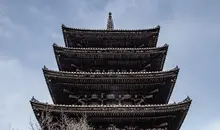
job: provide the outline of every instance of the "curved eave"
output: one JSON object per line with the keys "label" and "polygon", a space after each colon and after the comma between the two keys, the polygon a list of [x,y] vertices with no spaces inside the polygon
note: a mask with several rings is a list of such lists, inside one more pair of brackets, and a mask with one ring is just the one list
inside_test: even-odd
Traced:
{"label": "curved eave", "polygon": [[[182,122],[191,104],[192,101],[188,96],[185,100],[176,104],[176,103],[170,104],[166,104],[146,105],[65,105],[53,104],[43,103],[36,100],[32,100],[30,101],[32,108],[35,112],[38,111],[43,111],[48,112],[46,111],[55,112],[62,112],[67,113],[65,112],[72,113],[104,113],[125,113],[123,114],[130,113],[134,113],[132,114],[139,113],[143,113],[146,115],[154,113],[165,113],[169,114],[169,113],[178,111],[181,112],[186,111],[183,116]],[[132,111],[129,110],[132,109]]]}
{"label": "curved eave", "polygon": [[[56,105],[56,100],[53,95],[52,90],[49,83],[48,84],[48,79],[44,73],[44,78],[46,82],[47,86],[48,89],[52,99],[53,103],[55,103]],[[47,70],[47,68],[48,67],[44,66],[43,70]]]}
{"label": "curved eave", "polygon": [[116,32],[123,33],[135,33],[150,32],[159,32],[160,28],[160,26],[159,25],[153,28],[145,29],[115,29],[111,30],[103,29],[90,29],[74,28],[68,27],[63,24],[62,25],[62,30],[65,32],[91,32],[98,33],[96,32],[101,33],[108,33],[110,32],[115,33],[113,32],[118,33]]}
{"label": "curved eave", "polygon": [[[46,107],[52,111],[61,111],[65,112],[66,109],[69,113],[71,109],[72,110],[71,112],[81,111],[85,112],[86,111],[95,111],[99,112],[102,111],[102,108],[112,108],[110,111],[110,109],[106,109],[105,112],[118,112],[122,112],[118,109],[120,108],[124,109],[126,112],[126,108],[143,108],[143,111],[147,113],[153,113],[158,112],[156,113],[165,112],[170,112],[180,110],[178,111],[190,109],[189,108],[190,106],[192,101],[188,96],[186,99],[181,102],[178,103],[166,104],[140,105],[69,105],[55,104],[51,104],[40,102],[35,99],[36,100],[30,100],[31,105],[34,111],[35,110],[45,110]],[[134,112],[141,112],[139,111],[131,111]],[[77,108],[82,108],[81,110]],[[115,110],[113,111],[111,110],[113,109]]]}
{"label": "curved eave", "polygon": [[[118,51],[118,52],[122,51],[128,51],[137,52],[144,53],[149,52],[147,53],[154,52],[162,51],[167,52],[168,50],[168,46],[169,48],[168,44],[164,44],[163,46],[159,47],[142,48],[78,48],[68,47],[64,47],[58,46],[58,45],[54,43],[53,46],[54,52],[68,52],[66,51],[71,52],[84,53],[90,51],[96,52],[99,53],[99,51],[105,52],[105,51],[109,52],[110,51]],[[116,53],[118,53],[116,52],[114,52]]]}
{"label": "curved eave", "polygon": [[[176,82],[173,82],[169,91],[168,96],[166,102],[167,104],[169,102],[170,98],[176,83],[177,78],[179,73],[177,73],[176,72],[175,81]],[[179,70],[177,71],[179,72]]]}
{"label": "curved eave", "polygon": [[176,77],[179,71],[179,70],[178,66],[168,71],[163,71],[145,72],[73,72],[59,71],[49,70],[49,69],[45,67],[43,68],[43,72],[46,77],[56,77],[77,78],[77,79],[82,77],[90,77],[90,78],[95,76],[99,77],[110,77],[110,78],[114,77],[123,78],[136,76],[137,77],[143,77],[148,78],[157,77],[155,78],[163,77],[167,77],[171,76]]}

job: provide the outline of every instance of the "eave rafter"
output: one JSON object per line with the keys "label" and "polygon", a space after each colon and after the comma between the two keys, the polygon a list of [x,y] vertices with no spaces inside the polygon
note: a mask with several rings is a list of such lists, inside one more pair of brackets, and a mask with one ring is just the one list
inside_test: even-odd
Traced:
{"label": "eave rafter", "polygon": [[[55,104],[51,104],[40,102],[33,97],[30,101],[31,104],[33,109],[36,110],[41,110],[45,111],[45,108],[47,108],[46,110],[61,112],[65,112],[65,110],[68,112],[79,112],[80,114],[80,111],[88,112],[108,112],[112,113],[117,112],[123,112],[138,113],[142,112],[147,113],[156,113],[154,112],[160,113],[164,113],[181,110],[188,110],[190,106],[192,100],[188,97],[182,101],[178,103],[166,104],[159,104],[141,105],[71,105]],[[138,111],[130,111],[136,109]]]}
{"label": "eave rafter", "polygon": [[79,113],[95,113],[99,114],[114,113],[124,113],[125,115],[129,113],[137,114],[140,113],[150,114],[155,113],[168,113],[178,111],[185,111],[189,109],[191,102],[191,100],[188,96],[186,99],[181,102],[177,103],[169,104],[164,104],[144,105],[65,105],[59,104],[51,105],[53,104],[44,103],[40,102],[34,98],[32,98],[32,100],[30,102],[34,111],[39,111],[37,110],[43,111],[56,112],[60,112]]}
{"label": "eave rafter", "polygon": [[77,79],[82,78],[101,78],[101,77],[106,78],[125,78],[142,78],[140,77],[149,78],[154,78],[167,77],[174,76],[172,77],[177,77],[179,70],[178,66],[175,67],[175,68],[168,71],[164,71],[148,72],[73,72],[61,71],[57,71],[49,70],[48,68],[44,67],[43,70],[45,76],[48,77],[61,77],[72,78],[76,77]]}
{"label": "eave rafter", "polygon": [[55,43],[53,44],[54,52],[57,53],[71,53],[75,54],[80,53],[93,53],[91,54],[97,53],[101,54],[108,53],[117,53],[115,54],[120,53],[118,54],[123,53],[123,54],[130,53],[145,54],[162,53],[167,53],[168,49],[168,44],[164,44],[163,46],[159,47],[140,48],[81,48],[67,47],[63,47],[59,46]]}
{"label": "eave rafter", "polygon": [[158,58],[159,56],[162,57],[161,61],[163,66],[166,56],[168,50],[168,46],[166,43],[165,45],[161,47],[149,48],[134,48],[136,49],[128,48],[75,48],[61,47],[55,44],[53,44],[53,47],[56,59],[57,59],[58,65],[61,63],[59,63],[60,57],[65,58],[74,58],[78,59],[82,58],[93,59],[115,59],[115,58],[119,60],[119,59],[126,58],[130,60],[143,60],[148,58],[151,60],[159,59]]}
{"label": "eave rafter", "polygon": [[[157,88],[146,90],[146,92],[144,93],[135,94],[130,92],[130,94],[124,90],[118,91],[113,91],[109,90],[109,93],[103,92],[98,92],[95,94],[90,94],[94,92],[95,91],[90,91],[90,93],[86,93],[84,90],[82,93],[83,88],[81,86],[81,90],[80,92],[80,88],[75,88],[75,91],[73,92],[69,91],[68,88],[64,88],[63,91],[64,92],[66,96],[68,96],[70,100],[72,100],[73,103],[70,104],[82,104],[86,105],[91,104],[98,104],[102,105],[113,104],[139,104],[143,105],[144,104],[149,104],[149,102],[147,103],[146,102],[153,99],[155,95],[159,93],[159,89]],[[95,87],[94,88],[95,90]],[[125,94],[122,94],[123,93]]]}

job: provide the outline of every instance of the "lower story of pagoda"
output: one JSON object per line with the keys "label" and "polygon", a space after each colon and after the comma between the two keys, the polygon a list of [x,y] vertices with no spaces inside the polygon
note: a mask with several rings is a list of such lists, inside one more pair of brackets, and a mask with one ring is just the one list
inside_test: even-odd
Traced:
{"label": "lower story of pagoda", "polygon": [[191,99],[187,98],[185,100],[179,103],[168,104],[150,105],[63,105],[42,103],[34,99],[31,100],[31,104],[34,111],[36,117],[41,125],[41,121],[42,115],[49,113],[53,117],[53,121],[56,122],[60,121],[61,114],[65,114],[69,118],[78,120],[85,116],[91,129],[110,130],[116,129],[137,130],[179,130],[182,124],[187,113],[191,103]]}

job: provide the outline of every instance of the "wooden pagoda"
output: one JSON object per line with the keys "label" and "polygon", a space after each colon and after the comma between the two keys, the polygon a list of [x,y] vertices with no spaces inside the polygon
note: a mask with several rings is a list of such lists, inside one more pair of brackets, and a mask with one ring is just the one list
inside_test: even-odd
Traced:
{"label": "wooden pagoda", "polygon": [[86,113],[89,122],[94,129],[119,129],[166,130],[179,130],[189,109],[192,100],[188,97],[183,101],[178,103],[168,104],[169,100],[177,79],[179,68],[177,67],[167,71],[163,71],[163,67],[168,49],[168,44],[160,47],[156,47],[160,29],[160,26],[150,29],[134,30],[118,30],[114,29],[113,20],[110,12],[107,24],[107,29],[103,30],[81,29],[67,27],[62,24],[62,30],[66,48],[53,44],[54,52],[58,66],[59,71],[50,70],[44,66],[43,71],[48,88],[54,104],[43,103],[33,98],[30,102],[37,119],[44,112],[46,107],[55,116],[59,116],[61,112],[67,113],[72,117],[79,117]]}

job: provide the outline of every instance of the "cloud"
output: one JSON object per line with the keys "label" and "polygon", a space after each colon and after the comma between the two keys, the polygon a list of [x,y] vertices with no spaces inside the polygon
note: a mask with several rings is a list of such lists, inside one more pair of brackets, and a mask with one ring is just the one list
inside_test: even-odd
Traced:
{"label": "cloud", "polygon": [[3,23],[5,20],[5,14],[6,6],[2,4],[0,4],[0,37],[12,38],[10,37],[12,37],[12,33],[11,33],[5,28]]}
{"label": "cloud", "polygon": [[199,126],[202,128],[199,130],[220,130],[220,120],[216,120],[212,121],[211,122],[209,121],[206,122],[208,123],[204,126]]}
{"label": "cloud", "polygon": [[12,21],[11,18],[4,14],[1,14],[0,17],[0,37],[5,38],[11,38],[15,36],[19,36],[17,35],[24,37],[28,37],[28,30],[22,25],[17,24]]}
{"label": "cloud", "polygon": [[65,40],[63,40],[63,35],[59,33],[52,33],[51,35],[52,39],[55,39],[53,40],[60,44],[61,43]]}
{"label": "cloud", "polygon": [[55,20],[55,16],[50,13],[51,11],[50,7],[46,6],[41,6],[43,7],[39,8],[35,6],[30,5],[26,7],[28,8],[27,9],[32,16],[33,14],[35,18],[41,18],[41,21],[47,22],[45,21],[50,22],[54,20]]}
{"label": "cloud", "polygon": [[40,70],[35,71],[29,68],[15,58],[13,58],[5,56],[1,56],[0,59],[0,73],[1,71],[0,78],[1,80],[0,84],[1,88],[0,95],[1,104],[0,111],[0,129],[2,130],[6,130],[10,124],[19,128],[20,129],[27,129],[29,120],[31,115],[32,115],[32,111],[30,107],[29,100],[34,95],[39,95],[39,91],[41,93],[41,97],[37,98],[43,100],[47,99],[47,101],[51,101],[41,74],[40,75]]}

